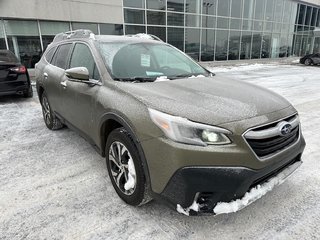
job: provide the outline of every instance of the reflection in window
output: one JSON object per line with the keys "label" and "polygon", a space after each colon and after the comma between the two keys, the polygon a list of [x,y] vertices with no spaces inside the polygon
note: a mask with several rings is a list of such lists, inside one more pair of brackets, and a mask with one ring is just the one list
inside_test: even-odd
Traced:
{"label": "reflection in window", "polygon": [[229,49],[228,54],[229,52],[228,59],[229,60],[237,60],[239,59],[240,47],[240,31],[230,31],[229,44]]}
{"label": "reflection in window", "polygon": [[6,46],[4,36],[2,24],[2,21],[0,21],[0,49],[6,49]]}
{"label": "reflection in window", "polygon": [[72,25],[72,30],[83,29],[87,29],[91,30],[94,34],[98,34],[98,28],[97,24],[93,23],[85,23],[73,22]]}
{"label": "reflection in window", "polygon": [[200,30],[198,29],[186,28],[185,39],[185,52],[194,59],[198,61],[199,61],[200,42]]}
{"label": "reflection in window", "polygon": [[308,6],[306,12],[305,22],[304,25],[310,25],[311,18],[312,12],[312,7],[310,6]]}
{"label": "reflection in window", "polygon": [[143,24],[145,23],[145,11],[143,10],[137,10],[129,9],[125,9],[124,12],[124,19],[125,23]]}
{"label": "reflection in window", "polygon": [[123,25],[121,24],[99,24],[100,28],[100,34],[105,35],[103,34],[108,35],[123,35]]}
{"label": "reflection in window", "polygon": [[127,25],[125,27],[125,34],[132,34],[145,33],[146,31],[145,26],[128,25]]}
{"label": "reflection in window", "polygon": [[184,26],[184,16],[183,14],[173,13],[168,12],[167,15],[167,25],[180,26]]}
{"label": "reflection in window", "polygon": [[167,9],[168,11],[172,11],[183,12],[184,10],[184,0],[168,0],[167,3]]}
{"label": "reflection in window", "polygon": [[200,27],[200,15],[187,14],[185,15],[186,19],[186,26],[191,27]]}
{"label": "reflection in window", "polygon": [[214,16],[203,16],[202,19],[202,27],[205,28],[215,28],[216,26],[216,17]]}
{"label": "reflection in window", "polygon": [[251,58],[253,59],[257,59],[261,58],[261,47],[262,37],[262,33],[255,33],[254,31],[252,39],[253,40],[252,43],[252,47]]}
{"label": "reflection in window", "polygon": [[282,22],[282,17],[283,7],[284,1],[282,0],[275,0],[274,13],[274,20],[277,22]]}
{"label": "reflection in window", "polygon": [[166,1],[164,0],[148,0],[146,1],[147,7],[147,9],[163,10],[166,10],[166,4],[165,6]]}
{"label": "reflection in window", "polygon": [[274,20],[273,19],[274,11],[274,0],[266,0],[266,5],[265,20],[270,21]]}
{"label": "reflection in window", "polygon": [[216,14],[217,6],[217,0],[203,0],[202,10],[202,14],[211,15],[216,15],[217,13]]}
{"label": "reflection in window", "polygon": [[288,35],[286,34],[281,34],[280,37],[280,42],[279,57],[281,58],[289,56],[289,50],[290,52],[289,45],[291,44],[288,44]]}
{"label": "reflection in window", "polygon": [[272,34],[271,43],[271,50],[270,54],[271,56],[269,57],[273,58],[277,58],[279,57],[280,47],[280,34]]}
{"label": "reflection in window", "polygon": [[217,30],[216,33],[216,47],[215,60],[219,61],[222,60],[227,60],[227,56],[228,40],[228,31],[224,30]]}
{"label": "reflection in window", "polygon": [[241,29],[241,20],[239,19],[232,19],[231,18],[230,29],[234,29],[238,30]]}
{"label": "reflection in window", "polygon": [[231,17],[239,18],[241,17],[242,9],[242,0],[234,0],[232,1],[231,12]]}
{"label": "reflection in window", "polygon": [[215,35],[215,30],[211,29],[202,29],[202,34],[201,53],[201,61],[213,61],[214,59],[214,51]]}
{"label": "reflection in window", "polygon": [[265,2],[267,1],[263,0],[256,0],[255,11],[255,17],[253,18],[262,20],[264,17],[264,12]]}
{"label": "reflection in window", "polygon": [[316,24],[316,20],[318,12],[318,8],[313,8],[311,21],[310,25],[313,26],[317,25]]}
{"label": "reflection in window", "polygon": [[254,0],[244,0],[243,16],[243,18],[251,19],[253,18],[254,8]]}
{"label": "reflection in window", "polygon": [[147,29],[148,34],[150,34],[154,35],[158,37],[165,42],[166,40],[166,28],[164,27],[158,27],[148,26]]}
{"label": "reflection in window", "polygon": [[193,13],[200,14],[201,12],[201,1],[199,0],[186,0],[185,12],[189,13]]}
{"label": "reflection in window", "polygon": [[219,0],[218,3],[217,15],[220,16],[230,16],[230,0]]}
{"label": "reflection in window", "polygon": [[301,4],[299,4],[300,8],[299,9],[298,20],[298,24],[299,24],[303,25],[304,23],[306,8],[306,6]]}
{"label": "reflection in window", "polygon": [[123,0],[123,6],[125,7],[140,8],[144,8],[144,6],[145,0]]}
{"label": "reflection in window", "polygon": [[42,51],[41,46],[37,23],[36,21],[26,21],[8,20],[4,21],[6,31],[9,48],[16,55],[23,65],[29,68],[34,68],[34,66],[40,59]]}
{"label": "reflection in window", "polygon": [[168,27],[167,32],[168,30],[167,42],[170,44],[183,51],[184,49],[184,29],[182,28],[174,28]]}
{"label": "reflection in window", "polygon": [[147,24],[160,25],[165,25],[166,21],[166,16],[165,12],[149,11],[147,11]]}
{"label": "reflection in window", "polygon": [[241,42],[240,59],[250,59],[251,51],[252,36],[252,32],[250,31],[243,31],[242,33]]}
{"label": "reflection in window", "polygon": [[262,58],[270,58],[270,54],[271,42],[271,34],[265,33],[264,34],[262,40],[261,59]]}
{"label": "reflection in window", "polygon": [[217,20],[217,28],[225,29],[229,29],[229,20],[231,19],[227,18],[218,17]]}

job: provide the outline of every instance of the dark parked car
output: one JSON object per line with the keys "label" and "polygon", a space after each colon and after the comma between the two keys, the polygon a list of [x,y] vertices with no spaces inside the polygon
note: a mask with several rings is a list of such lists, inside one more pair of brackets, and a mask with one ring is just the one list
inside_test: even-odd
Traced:
{"label": "dark parked car", "polygon": [[0,50],[0,96],[5,95],[12,95],[17,94],[22,95],[25,97],[32,97],[33,93],[31,84],[28,72],[26,67],[22,65],[16,57],[11,51],[7,50]]}
{"label": "dark parked car", "polygon": [[314,53],[316,54],[309,54],[305,56],[300,59],[300,63],[308,66],[311,65],[316,65],[320,64],[320,54],[318,53]]}
{"label": "dark parked car", "polygon": [[[44,120],[47,127],[52,130],[60,129],[65,125],[77,131],[89,141],[106,160],[109,175],[116,192],[126,203],[137,206],[145,203],[153,198],[160,198],[182,213],[209,212],[219,214],[238,210],[254,201],[283,181],[300,166],[305,143],[301,130],[297,111],[290,103],[280,96],[266,89],[241,81],[214,75],[179,50],[148,35],[132,36],[96,36],[89,30],[78,30],[74,32],[58,34],[36,66],[37,91],[42,107]],[[237,200],[238,207],[224,208],[221,202],[234,206],[233,200]]]}

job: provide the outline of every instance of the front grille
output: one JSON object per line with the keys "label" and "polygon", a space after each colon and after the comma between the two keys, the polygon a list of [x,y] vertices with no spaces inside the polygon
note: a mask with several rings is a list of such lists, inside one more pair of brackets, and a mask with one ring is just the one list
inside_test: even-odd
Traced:
{"label": "front grille", "polygon": [[[257,128],[248,132],[245,136],[247,142],[252,149],[258,157],[262,158],[276,153],[285,149],[293,144],[298,140],[300,132],[299,131],[299,125],[298,116],[294,116],[296,117],[283,120],[276,123],[271,124],[267,126]],[[284,136],[281,135],[278,129],[283,122],[292,124],[291,132]]]}

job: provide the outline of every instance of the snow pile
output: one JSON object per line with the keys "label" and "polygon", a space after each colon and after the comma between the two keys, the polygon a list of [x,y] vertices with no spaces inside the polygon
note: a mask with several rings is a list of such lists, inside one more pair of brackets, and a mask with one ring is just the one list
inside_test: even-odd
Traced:
{"label": "snow pile", "polygon": [[234,71],[250,71],[268,68],[273,68],[278,66],[271,64],[261,64],[255,63],[257,64],[245,64],[236,66],[232,66],[214,67],[208,67],[208,69],[212,72],[216,73],[220,73]]}
{"label": "snow pile", "polygon": [[128,165],[128,179],[124,186],[125,190],[127,190],[127,191],[134,188],[136,184],[136,173],[134,165],[132,158],[129,158]]}
{"label": "snow pile", "polygon": [[177,204],[177,210],[178,212],[183,214],[189,216],[190,210],[192,210],[196,212],[198,212],[200,207],[198,203],[197,204],[196,199],[191,206],[185,209],[179,204]]}
{"label": "snow pile", "polygon": [[279,185],[285,181],[287,177],[289,177],[301,164],[301,162],[297,162],[284,170],[276,176],[272,178],[265,183],[257,186],[250,191],[246,193],[244,197],[242,199],[238,199],[229,203],[221,202],[217,204],[213,211],[216,215],[226,213],[231,213],[236,212],[242,209],[255,201],[259,199],[268,192],[272,190],[275,186]]}

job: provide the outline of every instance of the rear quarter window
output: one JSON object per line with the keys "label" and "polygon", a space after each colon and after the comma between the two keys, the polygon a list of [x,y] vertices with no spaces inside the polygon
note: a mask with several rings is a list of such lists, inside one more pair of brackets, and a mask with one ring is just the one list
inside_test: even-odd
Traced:
{"label": "rear quarter window", "polygon": [[50,63],[51,63],[52,59],[56,49],[56,47],[54,47],[50,49],[46,52],[45,57],[46,61]]}
{"label": "rear quarter window", "polygon": [[70,43],[68,44],[66,44],[60,45],[55,53],[51,62],[51,64],[52,64],[60,68],[65,69],[67,69],[66,68],[68,61],[69,53],[72,46],[72,44]]}

